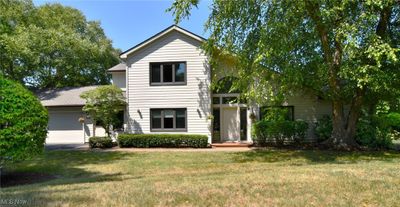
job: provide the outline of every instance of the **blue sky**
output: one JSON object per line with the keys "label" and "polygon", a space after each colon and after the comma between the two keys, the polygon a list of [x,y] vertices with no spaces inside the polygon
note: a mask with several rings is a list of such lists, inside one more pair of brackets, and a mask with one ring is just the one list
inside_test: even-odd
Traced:
{"label": "blue sky", "polygon": [[[112,39],[114,47],[119,48],[123,51],[150,37],[174,23],[172,13],[166,13],[165,10],[172,4],[172,0],[112,0],[57,0],[34,0],[35,5],[41,5],[47,3],[60,3],[64,5],[73,7],[82,11],[88,20],[99,20],[108,38]],[[178,25],[190,31],[206,38],[209,34],[204,32],[204,24],[208,17],[209,11],[210,0],[201,0],[198,9],[194,8],[190,17],[188,20],[184,20]]]}

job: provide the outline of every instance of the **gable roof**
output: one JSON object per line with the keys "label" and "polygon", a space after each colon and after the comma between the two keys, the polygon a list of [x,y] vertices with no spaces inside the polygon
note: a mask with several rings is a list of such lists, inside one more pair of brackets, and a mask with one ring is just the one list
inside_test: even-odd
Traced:
{"label": "gable roof", "polygon": [[165,29],[149,38],[140,43],[125,51],[120,54],[120,58],[124,59],[128,57],[128,55],[142,48],[156,40],[168,33],[172,31],[176,31],[188,36],[192,38],[201,42],[205,41],[206,39],[200,36],[182,28],[176,25],[171,25],[171,26]]}
{"label": "gable roof", "polygon": [[80,94],[87,91],[97,88],[99,86],[85,86],[83,87],[69,87],[53,89],[42,91],[38,93],[37,94],[37,95],[43,106],[47,106],[45,107],[52,106],[84,106],[86,102],[84,99],[80,98]]}
{"label": "gable roof", "polygon": [[120,63],[112,67],[107,70],[109,72],[122,72],[126,71],[126,64],[124,63]]}

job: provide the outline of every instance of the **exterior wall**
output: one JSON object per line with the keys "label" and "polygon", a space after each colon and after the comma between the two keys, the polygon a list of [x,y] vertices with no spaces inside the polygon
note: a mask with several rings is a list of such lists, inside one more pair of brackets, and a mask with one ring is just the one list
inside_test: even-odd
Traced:
{"label": "exterior wall", "polygon": [[309,127],[308,136],[310,140],[314,139],[316,138],[314,133],[315,125],[318,119],[323,117],[325,115],[331,115],[331,103],[327,101],[322,100],[315,96],[308,94],[299,94],[289,97],[284,105],[290,106],[294,106],[294,120],[303,120],[309,122]]}
{"label": "exterior wall", "polygon": [[121,72],[111,72],[112,76],[112,83],[123,90],[127,89],[126,88],[126,80],[125,71]]}
{"label": "exterior wall", "polygon": [[[128,84],[127,94],[128,100],[128,122],[127,124],[128,132],[141,133],[150,133],[150,108],[187,108],[187,132],[182,133],[199,134],[203,134],[208,136],[211,143],[211,121],[207,118],[211,112],[211,95],[209,90],[210,78],[210,71],[206,56],[202,52],[199,48],[200,42],[176,31],[172,31],[154,42],[130,55],[126,60],[128,68],[127,74]],[[172,61],[186,61],[187,75],[187,85],[171,86],[150,86],[150,81],[149,66],[150,62],[170,62]]]}

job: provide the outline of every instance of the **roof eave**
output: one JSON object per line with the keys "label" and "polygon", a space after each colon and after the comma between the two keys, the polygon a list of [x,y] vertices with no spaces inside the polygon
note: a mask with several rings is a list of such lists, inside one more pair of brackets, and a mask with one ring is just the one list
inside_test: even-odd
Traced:
{"label": "roof eave", "polygon": [[175,30],[184,34],[200,42],[204,42],[206,39],[189,31],[182,28],[176,25],[173,25],[156,34],[142,42],[138,44],[124,52],[120,54],[120,58],[122,59],[126,59],[129,55],[138,50],[148,45],[159,38],[172,31]]}

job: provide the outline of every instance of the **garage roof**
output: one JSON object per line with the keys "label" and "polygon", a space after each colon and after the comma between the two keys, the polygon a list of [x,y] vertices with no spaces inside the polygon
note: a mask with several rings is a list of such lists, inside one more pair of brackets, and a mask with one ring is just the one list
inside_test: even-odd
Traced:
{"label": "garage roof", "polygon": [[107,70],[109,72],[124,72],[126,69],[126,64],[124,63],[120,63],[116,65]]}
{"label": "garage roof", "polygon": [[41,102],[44,106],[81,106],[85,105],[85,100],[81,98],[80,99],[80,94],[86,91],[88,91],[94,89],[99,86],[85,86],[83,87],[69,87],[54,89],[39,92],[37,95]]}

